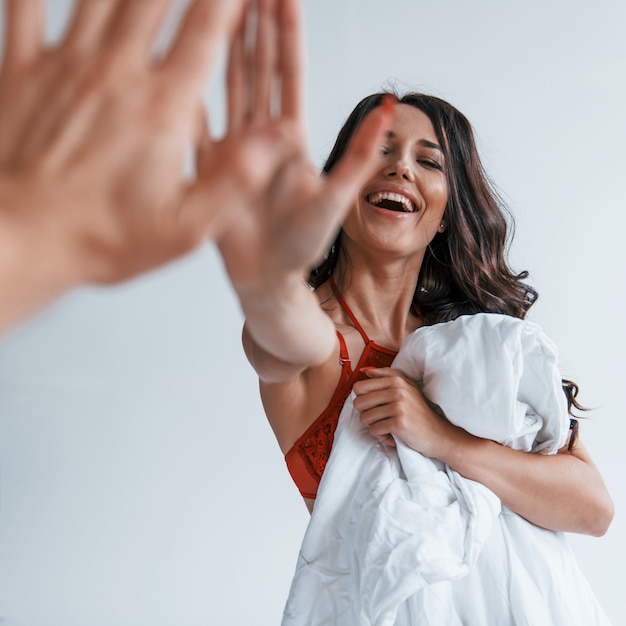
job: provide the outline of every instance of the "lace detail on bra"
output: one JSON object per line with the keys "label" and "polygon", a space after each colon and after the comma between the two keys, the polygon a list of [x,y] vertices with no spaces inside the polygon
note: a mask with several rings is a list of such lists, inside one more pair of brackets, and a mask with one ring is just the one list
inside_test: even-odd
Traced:
{"label": "lace detail on bra", "polygon": [[328,460],[334,439],[334,434],[337,426],[339,415],[347,399],[347,395],[340,402],[334,406],[317,422],[312,432],[298,445],[297,450],[304,462],[305,466],[318,485],[320,481]]}
{"label": "lace detail on bra", "polygon": [[[364,367],[383,368],[390,367],[397,353],[390,351],[384,350],[372,343],[368,354],[365,360],[366,362],[359,366],[360,368]],[[366,378],[365,374],[359,372],[359,376],[355,378],[352,382]]]}
{"label": "lace detail on bra", "polygon": [[363,367],[390,367],[396,353],[389,351],[383,351],[371,341],[366,347],[357,369],[353,374],[338,390],[326,409],[297,442],[294,447],[302,458],[307,469],[318,485],[326,468],[335,437],[339,416],[355,382],[367,378],[366,374],[358,370]]}

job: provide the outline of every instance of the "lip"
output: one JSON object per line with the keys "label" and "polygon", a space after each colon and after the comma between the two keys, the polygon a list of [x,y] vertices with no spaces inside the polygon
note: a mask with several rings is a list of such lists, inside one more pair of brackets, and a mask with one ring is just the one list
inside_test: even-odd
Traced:
{"label": "lip", "polygon": [[[406,188],[400,185],[396,185],[388,183],[378,183],[370,186],[364,189],[362,195],[363,200],[370,206],[387,213],[397,213],[400,215],[414,215],[419,213],[422,208],[415,194]],[[387,192],[396,193],[404,196],[409,199],[415,208],[415,212],[407,213],[396,211],[390,211],[387,209],[381,209],[375,205],[371,204],[367,199],[371,194],[379,192]]]}

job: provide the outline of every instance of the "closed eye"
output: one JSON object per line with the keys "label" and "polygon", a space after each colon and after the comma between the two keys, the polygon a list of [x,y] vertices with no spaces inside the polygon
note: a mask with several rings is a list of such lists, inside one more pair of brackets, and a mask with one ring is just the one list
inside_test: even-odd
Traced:
{"label": "closed eye", "polygon": [[431,159],[417,159],[418,164],[419,163],[423,166],[431,169],[435,169],[441,171],[443,169],[440,163]]}

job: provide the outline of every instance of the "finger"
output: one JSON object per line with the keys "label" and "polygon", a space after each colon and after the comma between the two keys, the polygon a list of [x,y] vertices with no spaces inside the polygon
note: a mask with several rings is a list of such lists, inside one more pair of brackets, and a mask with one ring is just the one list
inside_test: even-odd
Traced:
{"label": "finger", "polygon": [[278,31],[276,20],[277,5],[275,0],[259,0],[257,4],[257,22],[256,41],[254,57],[254,69],[255,85],[252,117],[255,122],[263,123],[272,117],[272,98],[275,81],[278,53],[277,45]]}
{"label": "finger", "polygon": [[389,445],[393,447],[397,447],[395,440],[393,436],[390,431],[392,425],[390,420],[385,420],[385,421],[376,423],[369,428],[370,434],[384,444]]}
{"label": "finger", "polygon": [[42,0],[7,0],[7,18],[5,56],[4,66],[12,70],[17,70],[28,65],[36,60],[41,52],[43,45],[44,19],[44,8]]}
{"label": "finger", "polygon": [[202,175],[200,174],[209,167],[211,151],[213,144],[210,131],[210,127],[208,113],[205,108],[203,102],[198,105],[195,139],[196,170],[198,175]]}
{"label": "finger", "polygon": [[397,446],[396,442],[393,436],[394,435],[387,434],[377,438],[382,442],[382,443],[391,447],[396,448]]}
{"label": "finger", "polygon": [[402,378],[406,380],[403,375],[397,371],[390,368],[381,368],[368,367],[359,369],[369,377],[366,379],[361,379],[354,383],[353,390],[357,396],[361,395],[392,386],[394,379],[398,378]]}
{"label": "finger", "polygon": [[365,427],[367,427],[371,434],[377,437],[391,433],[393,415],[388,412],[383,410],[384,407],[360,414],[360,420]]}
{"label": "finger", "polygon": [[143,0],[126,0],[116,12],[109,32],[104,41],[114,43],[117,54],[126,64],[130,58],[142,62],[149,59],[155,38],[171,5],[172,0],[151,0],[147,2]]}
{"label": "finger", "polygon": [[363,422],[368,429],[371,434],[376,437],[381,437],[385,435],[390,435],[392,432],[393,424],[393,420],[391,415],[383,415],[378,419],[372,420],[368,422]]}
{"label": "finger", "polygon": [[227,90],[228,123],[227,132],[235,132],[242,127],[246,118],[248,99],[248,86],[246,82],[247,76],[245,60],[245,39],[247,26],[250,15],[250,5],[246,5],[241,15],[229,48],[229,56],[226,76]]}
{"label": "finger", "polygon": [[370,378],[380,378],[398,376],[399,372],[388,367],[386,368],[365,367],[359,370],[363,372]]}
{"label": "finger", "polygon": [[225,177],[219,177],[203,176],[192,186],[187,191],[182,204],[179,224],[181,232],[189,233],[189,238],[196,245],[203,241],[216,240],[221,236],[238,212],[229,205],[227,199],[233,196],[232,182]]}
{"label": "finger", "polygon": [[390,406],[395,403],[396,398],[390,387],[384,387],[380,389],[374,389],[360,396],[357,396],[354,400],[354,408],[361,413],[369,411],[376,407],[386,406]]}
{"label": "finger", "polygon": [[[347,213],[359,191],[379,166],[378,149],[381,142],[390,128],[393,117],[395,98],[391,96],[385,96],[382,105],[376,108],[367,115],[354,134],[344,155],[340,161],[328,175],[324,195],[327,201],[326,210],[334,214],[333,219],[340,219]],[[339,208],[340,217],[336,217]]]}
{"label": "finger", "polygon": [[279,26],[280,38],[280,56],[281,96],[281,109],[284,116],[299,119],[303,118],[304,70],[302,21],[300,8],[298,0],[280,0],[280,22]]}
{"label": "finger", "polygon": [[187,11],[177,35],[161,66],[161,71],[170,77],[176,86],[177,93],[172,95],[178,98],[189,96],[195,98],[203,86],[210,68],[214,66],[221,47],[232,37],[241,9],[243,0],[195,0]]}
{"label": "finger", "polygon": [[353,390],[357,398],[364,395],[390,387],[389,378],[379,378],[377,379],[368,379],[357,381],[353,386]]}
{"label": "finger", "polygon": [[118,2],[98,0],[82,0],[76,7],[63,47],[84,53],[97,49],[109,28],[113,17],[123,3]]}
{"label": "finger", "polygon": [[360,414],[360,420],[363,425],[371,429],[373,426],[382,422],[389,422],[393,416],[388,405],[373,408]]}

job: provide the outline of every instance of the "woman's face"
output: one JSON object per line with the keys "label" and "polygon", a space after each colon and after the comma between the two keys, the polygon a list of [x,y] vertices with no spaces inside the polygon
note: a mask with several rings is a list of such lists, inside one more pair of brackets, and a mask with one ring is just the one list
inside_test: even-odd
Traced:
{"label": "woman's face", "polygon": [[443,148],[439,144],[432,122],[421,110],[407,104],[398,104],[392,130],[381,148],[381,160],[379,170],[360,192],[355,206],[346,219],[343,226],[347,238],[357,245],[361,245],[372,251],[395,252],[400,255],[422,255],[435,235],[445,229],[443,217],[448,198],[448,186],[445,173]]}

